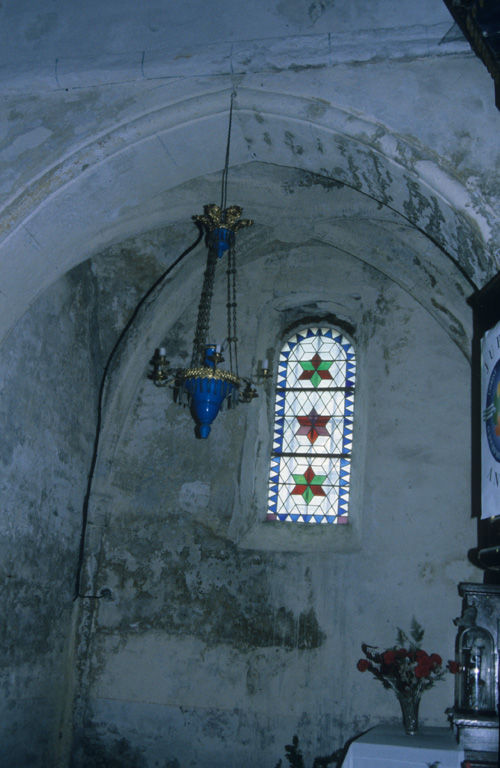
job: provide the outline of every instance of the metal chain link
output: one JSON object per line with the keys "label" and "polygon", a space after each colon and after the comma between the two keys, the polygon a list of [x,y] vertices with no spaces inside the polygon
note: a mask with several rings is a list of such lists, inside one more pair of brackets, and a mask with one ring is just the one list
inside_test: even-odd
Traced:
{"label": "metal chain link", "polygon": [[232,273],[232,305],[233,313],[232,332],[234,347],[235,369],[235,373],[239,378],[238,355],[237,319],[237,310],[236,287],[236,277],[237,273],[236,266],[236,252],[234,244],[230,249],[231,253]]}
{"label": "metal chain link", "polygon": [[[230,370],[239,376],[237,348],[237,312],[236,289],[236,270],[235,247],[233,241],[228,251],[227,282],[227,314],[228,336],[228,342],[230,366]],[[234,359],[234,371],[233,368],[233,357]]]}
{"label": "metal chain link", "polygon": [[210,319],[211,302],[213,294],[215,274],[215,270],[217,262],[217,251],[213,248],[209,246],[206,267],[198,311],[197,324],[195,334],[191,364],[192,367],[204,364],[205,348],[208,338]]}
{"label": "metal chain link", "polygon": [[232,317],[231,312],[232,306],[231,283],[232,261],[232,256],[231,256],[233,248],[230,246],[227,256],[227,305],[226,303],[227,311],[228,346],[229,358],[229,363],[230,371],[233,372],[233,344]]}

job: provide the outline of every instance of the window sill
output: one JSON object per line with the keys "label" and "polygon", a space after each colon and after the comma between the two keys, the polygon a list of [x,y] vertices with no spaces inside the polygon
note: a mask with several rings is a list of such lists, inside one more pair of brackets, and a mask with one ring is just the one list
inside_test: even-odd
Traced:
{"label": "window sill", "polygon": [[347,553],[357,552],[362,548],[358,529],[353,523],[343,524],[314,524],[265,521],[259,521],[240,537],[236,543],[240,549],[253,549],[267,551],[304,553],[309,552],[324,552]]}

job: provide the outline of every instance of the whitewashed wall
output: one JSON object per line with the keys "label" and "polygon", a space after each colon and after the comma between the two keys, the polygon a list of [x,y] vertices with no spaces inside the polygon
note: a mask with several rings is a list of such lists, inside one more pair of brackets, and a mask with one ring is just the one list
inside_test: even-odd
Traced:
{"label": "whitewashed wall", "polygon": [[[448,659],[454,656],[455,618],[460,612],[457,582],[482,579],[465,557],[476,536],[469,509],[470,403],[468,360],[437,322],[400,287],[344,252],[312,246],[291,249],[269,244],[260,257],[241,264],[240,281],[241,368],[265,354],[275,363],[284,330],[304,317],[320,320],[333,316],[353,327],[358,359],[352,522],[357,531],[356,541],[342,541],[343,527],[323,531],[329,544],[298,533],[293,544],[273,530],[273,548],[266,544],[265,502],[272,386],[251,404],[219,416],[207,441],[195,440],[192,417],[144,377],[124,424],[109,476],[98,483],[108,522],[101,538],[99,563],[94,569],[92,590],[110,589],[113,598],[93,602],[92,630],[81,638],[87,645],[82,694],[85,704],[76,714],[76,765],[123,754],[131,763],[205,766],[275,764],[296,732],[309,759],[339,749],[347,739],[378,722],[399,720],[398,703],[393,695],[355,669],[361,642],[392,645],[398,625],[409,628],[413,615],[426,627],[426,647]],[[196,304],[191,306],[159,339],[174,364],[188,363]],[[453,703],[452,676],[424,697],[421,714],[426,724],[446,726],[445,708]],[[260,531],[249,548],[242,532],[251,521]],[[167,307],[174,283],[161,300]],[[214,327],[224,318],[215,313]]]}

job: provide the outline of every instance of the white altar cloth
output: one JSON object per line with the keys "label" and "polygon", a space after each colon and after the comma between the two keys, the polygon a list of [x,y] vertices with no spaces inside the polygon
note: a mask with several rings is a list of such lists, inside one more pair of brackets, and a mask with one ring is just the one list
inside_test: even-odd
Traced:
{"label": "white altar cloth", "polygon": [[457,743],[452,728],[423,727],[418,734],[411,736],[405,734],[402,726],[391,726],[381,725],[373,728],[351,743],[341,768],[429,768],[434,765],[438,768],[460,768],[464,757],[464,752]]}

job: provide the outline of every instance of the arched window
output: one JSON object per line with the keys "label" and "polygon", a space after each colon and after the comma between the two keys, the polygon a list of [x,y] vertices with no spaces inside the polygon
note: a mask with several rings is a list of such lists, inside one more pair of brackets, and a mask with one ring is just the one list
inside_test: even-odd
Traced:
{"label": "arched window", "polygon": [[354,350],[349,340],[337,330],[325,327],[310,327],[296,334],[286,342],[280,353],[276,395],[275,415],[267,520],[316,524],[336,524],[348,522],[348,510],[353,422],[354,387],[356,367]]}

